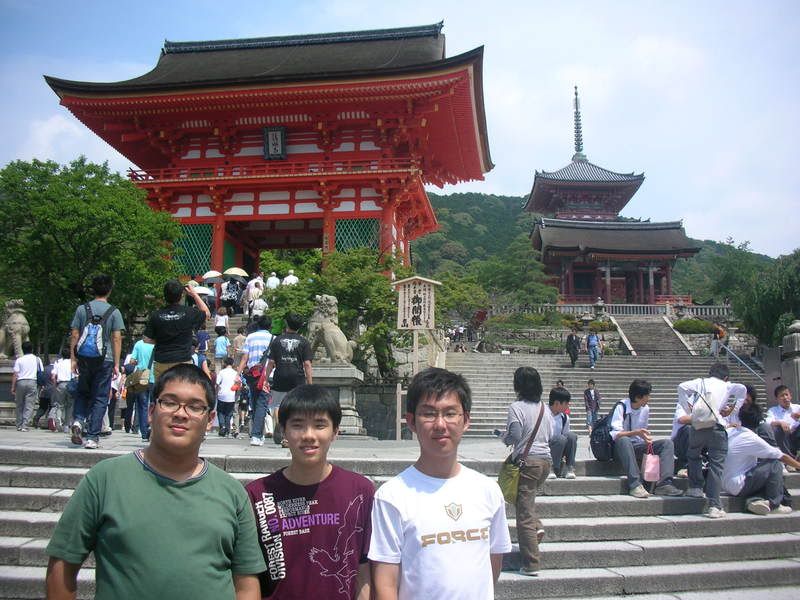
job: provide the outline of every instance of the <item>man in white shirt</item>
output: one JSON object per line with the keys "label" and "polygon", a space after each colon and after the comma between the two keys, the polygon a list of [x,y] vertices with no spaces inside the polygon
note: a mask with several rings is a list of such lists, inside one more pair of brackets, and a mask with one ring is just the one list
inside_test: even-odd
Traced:
{"label": "man in white shirt", "polygon": [[38,388],[37,381],[37,372],[44,369],[41,360],[33,352],[33,345],[30,341],[22,342],[22,355],[14,361],[11,383],[11,395],[15,397],[16,405],[16,423],[18,431],[26,431],[36,405]]}
{"label": "man in white shirt", "polygon": [[800,446],[800,405],[792,403],[792,396],[788,387],[784,385],[777,386],[774,393],[778,404],[770,408],[767,413],[766,422],[773,430],[776,443],[783,452],[795,457]]}
{"label": "man in white shirt", "polygon": [[380,487],[376,493],[372,513],[372,534],[368,556],[372,565],[373,588],[376,600],[457,598],[461,600],[490,600],[494,598],[494,585],[500,573],[503,554],[512,550],[502,493],[496,482],[458,463],[458,445],[470,422],[471,397],[469,387],[462,376],[442,369],[428,367],[411,380],[407,395],[407,425],[418,437],[420,456],[416,463]]}
{"label": "man in white shirt", "polygon": [[[720,501],[721,479],[728,447],[726,428],[728,424],[727,417],[741,408],[746,394],[746,386],[736,383],[729,383],[729,370],[726,364],[716,363],[710,367],[708,378],[699,378],[683,382],[678,387],[678,402],[687,416],[690,428],[687,452],[689,487],[686,496],[704,498],[703,490],[702,451],[707,450],[708,470],[705,482],[705,495],[708,499],[708,509],[705,514],[709,518],[721,518],[726,516]],[[706,403],[714,413],[716,423],[709,427],[699,428],[693,421],[693,410],[698,402]]]}
{"label": "man in white shirt", "polygon": [[266,288],[275,290],[280,284],[280,279],[277,277],[276,272],[272,271],[266,281]]}
{"label": "man in white shirt", "polygon": [[294,285],[298,283],[299,279],[294,275],[294,270],[290,269],[287,276],[282,280],[282,285]]}
{"label": "man in white shirt", "polygon": [[[553,417],[552,422],[553,426],[549,442],[550,450],[553,463],[553,470],[547,475],[549,479],[555,478],[576,479],[574,470],[577,445],[577,435],[570,430],[570,418],[566,411],[569,410],[569,404],[571,397],[569,391],[562,387],[552,388],[549,394],[549,407]],[[562,469],[562,456],[565,460],[565,465]]]}
{"label": "man in white shirt", "polygon": [[784,484],[782,463],[795,468],[800,467],[800,463],[793,457],[772,446],[760,437],[755,432],[761,420],[761,407],[756,403],[744,405],[739,412],[740,425],[728,430],[728,452],[722,478],[723,489],[729,494],[746,498],[745,505],[749,512],[762,515],[770,513],[785,514],[792,512],[791,499],[786,492]]}
{"label": "man in white shirt", "polygon": [[653,452],[659,456],[660,468],[659,478],[654,491],[655,495],[670,496],[680,496],[684,493],[674,486],[672,478],[674,471],[674,450],[672,441],[668,439],[654,440],[647,428],[649,420],[649,402],[652,386],[647,380],[636,379],[629,385],[629,396],[617,403],[612,415],[609,433],[614,441],[614,459],[621,465],[627,476],[627,481],[630,495],[636,498],[646,498],[650,496],[641,483],[639,464],[650,443],[653,447]]}

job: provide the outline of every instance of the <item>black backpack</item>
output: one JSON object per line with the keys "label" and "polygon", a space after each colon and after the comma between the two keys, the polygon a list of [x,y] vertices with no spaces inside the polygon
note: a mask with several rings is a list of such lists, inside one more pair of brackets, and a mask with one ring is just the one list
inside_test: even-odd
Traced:
{"label": "black backpack", "polygon": [[625,404],[620,400],[612,409],[608,414],[594,423],[590,437],[590,448],[596,460],[605,462],[613,460],[614,454],[614,441],[611,436],[611,422],[613,414],[617,406],[622,404],[623,410],[623,423],[626,416]]}

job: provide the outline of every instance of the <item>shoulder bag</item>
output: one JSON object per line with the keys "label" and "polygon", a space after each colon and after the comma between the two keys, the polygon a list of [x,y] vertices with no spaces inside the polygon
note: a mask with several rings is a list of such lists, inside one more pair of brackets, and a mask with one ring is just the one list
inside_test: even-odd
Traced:
{"label": "shoulder bag", "polygon": [[505,500],[511,504],[515,504],[517,498],[520,473],[520,469],[525,466],[525,461],[530,451],[531,446],[540,426],[544,412],[544,404],[540,399],[540,409],[538,417],[532,433],[527,443],[523,452],[515,459],[513,459],[513,450],[506,459],[503,464],[498,475],[498,483],[503,493]]}

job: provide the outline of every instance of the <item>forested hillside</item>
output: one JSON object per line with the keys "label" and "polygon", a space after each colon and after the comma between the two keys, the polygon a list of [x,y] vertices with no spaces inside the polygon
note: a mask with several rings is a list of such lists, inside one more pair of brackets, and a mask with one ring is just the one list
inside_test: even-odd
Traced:
{"label": "forested hillside", "polygon": [[[533,223],[533,215],[522,212],[526,197],[486,195],[475,193],[462,193],[443,196],[429,193],[441,230],[412,243],[413,262],[417,272],[426,276],[438,276],[444,273],[461,273],[471,261],[485,261],[493,259],[506,263],[514,259],[509,249],[515,239],[530,233]],[[715,275],[719,271],[715,260],[725,256],[731,245],[712,241],[694,240],[702,249],[694,259],[679,260],[673,274],[674,292],[684,294],[691,294],[696,301],[705,303],[711,301],[720,302],[729,294],[715,287]],[[765,267],[775,261],[768,256],[751,253],[753,262]]]}

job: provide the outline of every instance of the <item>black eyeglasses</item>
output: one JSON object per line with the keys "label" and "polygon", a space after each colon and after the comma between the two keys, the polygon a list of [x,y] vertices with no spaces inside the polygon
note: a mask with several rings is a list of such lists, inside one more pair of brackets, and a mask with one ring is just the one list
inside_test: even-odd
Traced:
{"label": "black eyeglasses", "polygon": [[161,408],[167,412],[174,413],[178,411],[181,407],[185,409],[187,415],[198,418],[203,416],[209,409],[208,404],[196,402],[188,403],[183,403],[170,399],[166,399],[158,398],[156,401]]}

